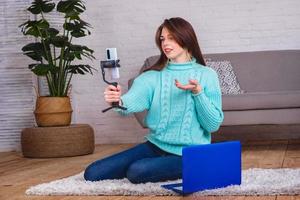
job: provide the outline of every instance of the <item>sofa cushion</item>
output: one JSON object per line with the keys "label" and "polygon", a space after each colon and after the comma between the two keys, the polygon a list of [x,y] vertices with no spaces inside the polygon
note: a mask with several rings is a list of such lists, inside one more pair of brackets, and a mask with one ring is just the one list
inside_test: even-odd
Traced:
{"label": "sofa cushion", "polygon": [[222,98],[222,102],[223,106],[222,107],[224,111],[245,110],[271,109],[294,108],[300,108],[300,91],[279,91],[277,92],[256,92],[246,93],[238,95],[223,95]]}
{"label": "sofa cushion", "polygon": [[230,62],[230,61],[225,60],[223,61],[214,61],[208,58],[207,60],[206,58],[206,66],[211,68],[215,70],[217,72],[219,79],[221,90],[222,94],[241,94],[245,92],[241,89],[236,76],[233,70],[233,68]]}

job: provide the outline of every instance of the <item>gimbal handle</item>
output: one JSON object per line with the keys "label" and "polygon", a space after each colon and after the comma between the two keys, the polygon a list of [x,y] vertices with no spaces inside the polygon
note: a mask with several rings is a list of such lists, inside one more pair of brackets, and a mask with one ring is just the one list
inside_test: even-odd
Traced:
{"label": "gimbal handle", "polygon": [[[116,87],[118,86],[118,83],[116,82],[110,82],[105,79],[105,69],[103,68],[107,68],[120,67],[119,62],[119,60],[114,61],[114,60],[110,61],[101,61],[100,66],[101,64],[101,69],[102,73],[103,81],[110,85],[112,85]],[[123,110],[127,110],[128,109],[124,107],[119,105],[119,102],[112,102],[112,106],[103,110],[102,109],[102,114],[103,113],[113,108],[119,108]]]}

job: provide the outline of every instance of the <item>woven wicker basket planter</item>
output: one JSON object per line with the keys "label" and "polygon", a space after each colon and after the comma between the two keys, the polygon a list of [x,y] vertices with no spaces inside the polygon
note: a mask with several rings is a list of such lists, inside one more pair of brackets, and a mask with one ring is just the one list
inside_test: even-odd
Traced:
{"label": "woven wicker basket planter", "polygon": [[24,157],[39,158],[63,157],[84,155],[93,153],[95,145],[94,144],[94,132],[92,127],[86,124],[77,124],[75,125],[66,126],[58,127],[40,127],[26,128],[22,130],[21,139],[21,144],[23,155]]}
{"label": "woven wicker basket planter", "polygon": [[37,125],[40,127],[64,126],[69,126],[71,122],[72,113],[72,109],[69,97],[43,97],[41,96],[37,98],[36,103],[36,107],[34,112]]}

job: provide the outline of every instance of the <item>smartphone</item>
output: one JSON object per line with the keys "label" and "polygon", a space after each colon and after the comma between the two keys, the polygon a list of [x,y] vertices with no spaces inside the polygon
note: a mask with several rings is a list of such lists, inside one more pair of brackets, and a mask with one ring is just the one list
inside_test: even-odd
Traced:
{"label": "smartphone", "polygon": [[[117,48],[106,48],[106,60],[118,60],[117,52]],[[109,69],[109,71],[111,75],[111,79],[118,79],[120,78],[119,71],[118,67],[114,67],[116,68]]]}

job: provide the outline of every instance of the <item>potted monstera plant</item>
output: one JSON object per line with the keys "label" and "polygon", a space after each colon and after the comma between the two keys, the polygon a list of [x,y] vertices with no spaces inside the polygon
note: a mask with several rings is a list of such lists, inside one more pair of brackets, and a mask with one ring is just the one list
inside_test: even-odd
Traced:
{"label": "potted monstera plant", "polygon": [[[34,61],[32,64],[29,64],[29,68],[35,75],[45,77],[49,91],[49,96],[42,97],[38,95],[36,103],[35,114],[36,121],[38,126],[65,126],[71,123],[72,110],[70,100],[68,93],[70,89],[70,84],[74,74],[79,74],[83,75],[88,73],[92,74],[93,68],[87,64],[78,64],[83,58],[94,59],[93,50],[84,45],[74,44],[74,40],[90,35],[89,27],[91,28],[90,24],[82,20],[80,16],[86,9],[83,1],[79,0],[61,0],[56,3],[50,0],[34,0],[27,9],[29,12],[35,16],[35,20],[29,20],[20,25],[22,33],[27,36],[34,37],[36,41],[25,45],[22,49],[23,53]],[[61,27],[57,29],[51,24],[47,18],[51,12],[57,12],[61,13],[64,21]]]}

